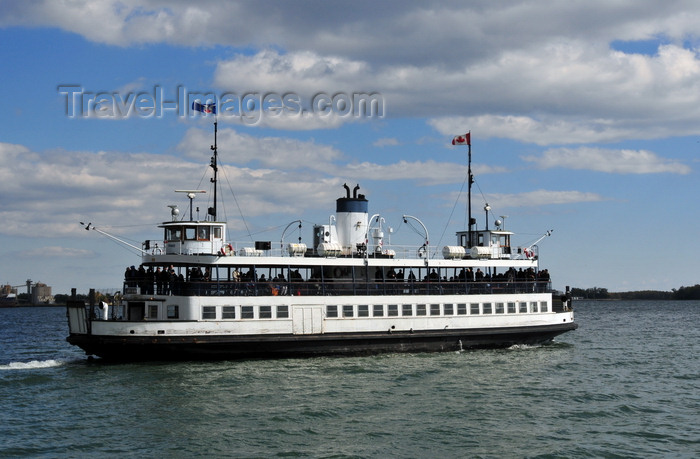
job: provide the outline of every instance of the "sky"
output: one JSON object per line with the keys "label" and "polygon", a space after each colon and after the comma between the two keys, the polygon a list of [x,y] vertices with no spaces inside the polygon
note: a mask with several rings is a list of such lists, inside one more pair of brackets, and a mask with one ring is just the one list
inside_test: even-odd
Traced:
{"label": "sky", "polygon": [[420,245],[424,236],[401,218],[405,213],[416,217],[427,226],[432,252],[456,243],[455,232],[466,228],[467,146],[452,146],[452,137],[470,132],[474,176],[472,203],[479,230],[484,228],[488,202],[490,227],[502,216],[516,246],[528,246],[552,229],[551,235],[538,243],[541,267],[549,269],[554,287],[606,288],[610,291],[667,290],[699,284],[700,217],[698,213],[700,132],[700,3],[688,0],[484,1],[223,2],[213,1],[0,1],[0,104],[0,284],[23,285],[27,279],[51,285],[54,292],[119,289],[125,267],[140,263],[138,253],[94,231],[84,231],[81,221],[133,244],[163,237],[157,225],[170,219],[171,203],[187,214],[187,198],[175,189],[206,189],[194,202],[203,209],[212,204],[209,171],[214,117],[190,110],[192,100],[217,102],[222,217],[229,221],[229,239],[243,246],[258,240],[280,241],[287,224],[302,219],[302,229],[287,232],[285,243],[301,238],[310,245],[313,225],[328,222],[346,183],[367,196],[370,214],[381,214],[392,244]]}

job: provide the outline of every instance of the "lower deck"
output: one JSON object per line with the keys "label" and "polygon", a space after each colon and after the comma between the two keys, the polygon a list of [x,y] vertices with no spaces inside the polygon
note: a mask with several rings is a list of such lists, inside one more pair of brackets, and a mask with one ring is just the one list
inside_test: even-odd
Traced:
{"label": "lower deck", "polygon": [[371,331],[382,331],[388,328],[427,330],[458,328],[535,325],[550,323],[554,321],[573,321],[573,314],[567,301],[548,293],[529,293],[531,294],[418,296],[379,297],[375,296],[269,297],[208,297],[127,295],[118,305],[84,306],[86,319],[92,334],[118,335],[151,334],[236,334],[299,333],[303,323],[310,321],[311,333]]}

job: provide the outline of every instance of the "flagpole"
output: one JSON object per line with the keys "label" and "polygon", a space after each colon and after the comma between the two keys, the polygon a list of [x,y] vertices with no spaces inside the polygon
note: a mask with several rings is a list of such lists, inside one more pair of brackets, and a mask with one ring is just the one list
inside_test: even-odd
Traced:
{"label": "flagpole", "polygon": [[471,151],[470,130],[467,135],[468,143],[468,182],[468,212],[469,244],[468,248],[471,248],[473,245],[473,232],[472,228],[473,224],[471,209],[471,193],[473,178],[471,167],[471,161],[472,155]]}
{"label": "flagpole", "polygon": [[215,111],[214,134],[214,144],[210,147],[213,151],[213,155],[211,159],[211,166],[213,169],[213,177],[211,181],[214,187],[213,206],[209,213],[212,215],[213,221],[217,221],[217,171],[218,173],[217,158],[218,154],[217,149],[217,141],[218,121],[218,117]]}

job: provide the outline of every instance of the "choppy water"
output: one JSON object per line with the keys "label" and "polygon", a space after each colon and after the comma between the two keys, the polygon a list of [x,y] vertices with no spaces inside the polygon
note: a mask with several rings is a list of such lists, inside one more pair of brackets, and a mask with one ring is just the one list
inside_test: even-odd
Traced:
{"label": "choppy water", "polygon": [[453,353],[202,363],[99,364],[87,362],[81,351],[65,342],[67,327],[63,308],[0,309],[0,457],[230,457],[429,458],[680,457],[700,457],[700,302],[650,302],[578,303],[576,311],[580,327],[547,346]]}

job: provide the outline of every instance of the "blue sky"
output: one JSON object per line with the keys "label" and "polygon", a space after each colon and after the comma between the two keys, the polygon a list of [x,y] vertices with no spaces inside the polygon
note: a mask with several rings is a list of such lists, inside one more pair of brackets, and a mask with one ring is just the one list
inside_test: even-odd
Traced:
{"label": "blue sky", "polygon": [[226,114],[219,115],[220,160],[227,173],[222,192],[233,240],[244,243],[256,240],[278,241],[290,220],[303,219],[302,236],[309,244],[313,223],[326,223],[345,184],[359,184],[369,200],[370,213],[380,213],[394,232],[391,243],[420,245],[420,236],[402,223],[401,214],[415,215],[427,225],[435,248],[456,243],[454,233],[464,227],[466,195],[458,195],[466,176],[466,148],[451,146],[451,137],[471,131],[475,184],[473,202],[479,228],[484,226],[483,204],[489,202],[491,220],[507,214],[506,228],[517,233],[515,245],[528,245],[550,229],[555,232],[540,243],[541,266],[549,268],[555,287],[602,287],[614,291],[677,288],[700,283],[696,262],[700,221],[695,202],[700,186],[697,175],[700,144],[700,61],[698,54],[700,6],[690,1],[648,2],[643,9],[638,2],[592,0],[588,2],[513,1],[509,2],[346,2],[213,2],[108,1],[102,2],[0,1],[0,61],[3,67],[0,120],[0,284],[21,285],[29,278],[52,285],[55,293],[119,287],[124,267],[138,263],[139,257],[99,234],[82,230],[78,222],[85,221],[135,243],[161,237],[156,225],[169,219],[168,204],[188,205],[175,189],[205,187],[213,119],[166,109],[156,116],[116,116],[105,104],[74,106],[61,88],[78,87],[86,99],[99,93],[124,101],[159,91],[171,102],[180,91],[214,94],[293,94],[306,109],[315,95],[375,94],[382,102],[382,116],[351,116],[338,109],[325,113],[260,113],[255,122]]}

